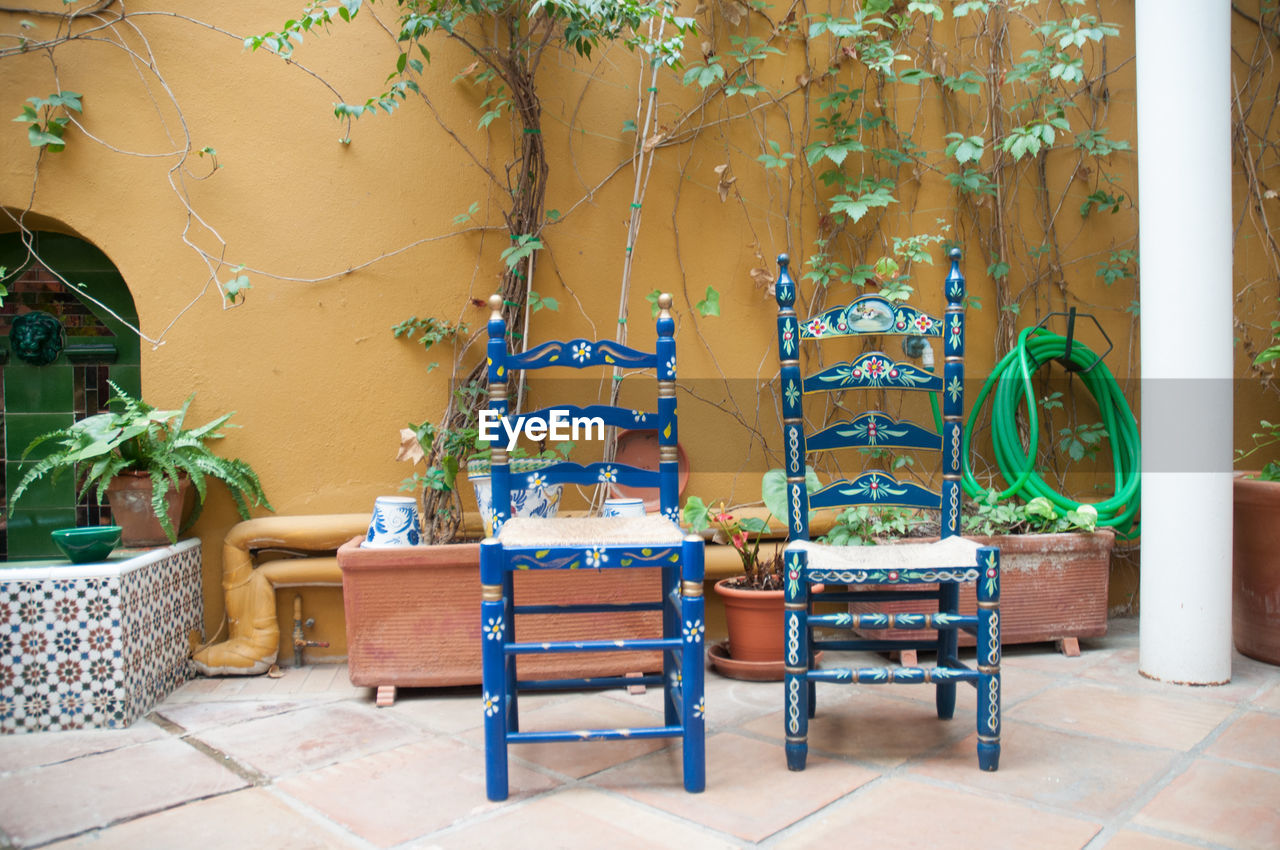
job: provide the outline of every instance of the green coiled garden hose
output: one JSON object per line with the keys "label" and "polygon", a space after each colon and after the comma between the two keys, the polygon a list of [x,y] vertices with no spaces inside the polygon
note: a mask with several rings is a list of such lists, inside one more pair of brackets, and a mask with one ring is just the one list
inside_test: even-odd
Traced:
{"label": "green coiled garden hose", "polygon": [[[990,396],[992,405],[991,426],[996,468],[1009,486],[997,495],[1002,499],[1016,496],[1024,501],[1043,496],[1062,512],[1078,509],[1082,504],[1055,491],[1036,470],[1037,445],[1033,443],[1024,449],[1019,438],[1016,418],[1019,406],[1025,406],[1032,440],[1038,439],[1038,414],[1031,376],[1045,364],[1065,356],[1080,369],[1079,378],[1097,402],[1110,445],[1114,475],[1114,494],[1108,499],[1092,504],[1098,513],[1098,525],[1113,528],[1122,538],[1136,537],[1140,528],[1135,518],[1140,505],[1140,440],[1135,417],[1112,373],[1094,352],[1078,341],[1073,342],[1068,355],[1066,338],[1044,330],[1028,328],[1020,333],[1016,346],[996,365],[972,405],[962,438],[963,473],[962,486],[971,499],[983,497],[987,491],[974,478],[969,461],[969,447],[979,412]],[[935,394],[932,403],[935,421],[941,430],[941,418]]]}

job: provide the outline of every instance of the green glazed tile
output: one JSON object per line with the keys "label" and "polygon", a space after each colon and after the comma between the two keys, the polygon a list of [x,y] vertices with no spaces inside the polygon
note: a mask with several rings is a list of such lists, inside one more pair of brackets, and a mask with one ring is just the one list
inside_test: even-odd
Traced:
{"label": "green glazed tile", "polygon": [[5,371],[4,392],[4,407],[7,415],[18,415],[26,413],[63,413],[70,414],[74,411],[73,380],[73,368],[68,365],[54,365],[39,367],[20,365],[10,365]]}
{"label": "green glazed tile", "polygon": [[51,531],[75,526],[75,512],[73,508],[63,509],[41,509],[35,510],[18,508],[8,520],[7,534],[8,560],[61,557],[63,553],[52,543]]}
{"label": "green glazed tile", "polygon": [[[57,429],[69,426],[74,421],[72,412],[60,413],[12,413],[6,410],[5,423],[5,459],[15,461],[21,458],[28,444],[36,437]],[[50,445],[38,447],[27,459],[38,459],[47,455],[51,449]]]}

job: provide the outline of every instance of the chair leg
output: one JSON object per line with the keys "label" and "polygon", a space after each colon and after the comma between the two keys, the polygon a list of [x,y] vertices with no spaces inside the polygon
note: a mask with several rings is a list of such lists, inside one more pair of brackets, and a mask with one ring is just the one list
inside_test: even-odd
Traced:
{"label": "chair leg", "polygon": [[480,554],[482,590],[481,617],[482,637],[482,680],[484,713],[486,790],[488,798],[493,801],[505,800],[508,796],[507,722],[505,709],[515,704],[508,696],[507,668],[503,648],[507,639],[509,622],[506,618],[507,604],[503,590],[501,545],[495,540],[488,540],[482,545]]}
{"label": "chair leg", "polygon": [[[958,651],[958,631],[952,628],[938,630],[939,648],[937,662],[938,667],[956,667]],[[944,720],[953,718],[956,699],[956,686],[954,682],[937,684],[935,697],[937,716]],[[958,615],[959,603],[959,584],[952,582],[944,582],[940,586],[941,596],[938,607],[940,612]]]}
{"label": "chair leg", "polygon": [[[680,602],[681,608],[677,611],[676,600],[680,600],[679,591],[680,571],[675,567],[665,567],[661,569],[663,634],[668,639],[680,636],[682,627],[683,601]],[[677,678],[677,673],[682,679],[685,674],[684,665],[677,663],[673,652],[667,651],[663,652],[664,711],[664,723],[669,726],[680,725],[680,716],[673,701],[673,691],[671,685]]]}
{"label": "chair leg", "polygon": [[682,747],[684,784],[686,791],[694,793],[703,792],[706,784],[704,669],[705,659],[705,602],[703,597],[704,545],[701,537],[688,537],[683,544],[682,561],[683,592],[680,597],[685,639],[681,653],[682,679],[681,693],[682,703],[681,712],[683,735]]}
{"label": "chair leg", "polygon": [[1001,652],[999,602],[999,550],[993,547],[981,547],[979,551],[978,563],[981,572],[977,584],[977,599],[979,622],[977,634],[977,666],[979,671],[977,701],[977,728],[978,736],[977,751],[980,769],[993,772],[998,769],[1000,750],[1001,701],[1000,692],[1000,668]]}
{"label": "chair leg", "polygon": [[[505,696],[507,704],[506,711],[506,729],[511,732],[519,732],[519,720],[517,675],[517,659],[515,655],[505,656],[505,673],[504,680],[506,684]],[[505,632],[503,640],[504,644],[516,642],[516,619],[514,613],[514,574],[508,571],[504,571],[502,584],[503,588],[503,596]]]}
{"label": "chair leg", "polygon": [[785,552],[786,582],[784,597],[784,656],[785,662],[784,685],[784,720],[786,736],[785,748],[788,768],[794,771],[804,770],[807,758],[807,730],[809,718],[810,684],[807,675],[810,663],[807,617],[809,586],[803,577],[807,562],[807,553],[802,549],[789,549]]}

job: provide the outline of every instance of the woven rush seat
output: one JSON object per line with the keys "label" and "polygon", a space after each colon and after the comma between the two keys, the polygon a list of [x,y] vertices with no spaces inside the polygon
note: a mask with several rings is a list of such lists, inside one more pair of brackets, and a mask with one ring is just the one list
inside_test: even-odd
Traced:
{"label": "woven rush seat", "polygon": [[936,541],[924,543],[904,543],[869,546],[829,546],[800,540],[791,545],[808,552],[808,565],[811,570],[834,570],[895,571],[957,567],[977,567],[979,543],[966,538],[955,536]]}
{"label": "woven rush seat", "polygon": [[653,515],[642,517],[607,517],[529,518],[513,517],[504,523],[497,537],[507,547],[565,547],[627,545],[650,545],[659,546],[680,545],[683,535],[679,527],[664,517]]}

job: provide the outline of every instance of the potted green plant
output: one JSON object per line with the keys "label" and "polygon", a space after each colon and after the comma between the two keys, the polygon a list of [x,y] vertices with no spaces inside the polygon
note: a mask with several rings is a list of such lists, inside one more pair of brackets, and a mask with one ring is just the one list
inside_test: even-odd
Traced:
{"label": "potted green plant", "polygon": [[[80,477],[79,498],[92,491],[99,502],[106,496],[116,523],[123,527],[123,546],[153,546],[176,541],[179,532],[190,526],[200,515],[207,495],[208,478],[224,481],[242,518],[248,519],[251,504],[272,510],[256,473],[245,460],[223,458],[212,452],[207,443],[225,437],[221,430],[234,413],[225,414],[202,426],[190,429],[183,427],[194,393],[177,410],[160,410],[127,394],[117,384],[109,383],[115,395],[107,404],[112,410],[84,418],[71,425],[36,437],[24,450],[22,461],[42,447],[52,447],[22,477],[10,501],[10,511],[28,489],[48,474],[55,478],[67,470]],[[188,489],[196,493],[190,514],[181,522]]]}
{"label": "potted green plant", "polygon": [[[1114,536],[1108,529],[1097,529],[1097,510],[1087,504],[1061,514],[1046,497],[1036,497],[1027,502],[1000,499],[993,489],[982,498],[966,504],[961,524],[966,537],[1001,549],[1001,577],[1002,643],[1009,644],[1055,641],[1066,655],[1077,655],[1079,638],[1106,634],[1108,581]],[[857,507],[842,511],[823,543],[865,545],[911,537],[928,537],[937,534],[937,524],[904,509]],[[961,613],[971,613],[977,608],[972,585],[961,590]],[[903,632],[885,631],[887,637],[920,637]],[[874,610],[893,611],[893,604],[878,603]],[[972,645],[972,636],[961,634],[961,645]],[[857,602],[850,606],[854,613],[864,612]]]}
{"label": "potted green plant", "polygon": [[[1280,664],[1280,463],[1272,459],[1261,470],[1237,474],[1233,483],[1233,637],[1236,648],[1243,654],[1273,664]],[[1250,449],[1237,451],[1237,462],[1280,444],[1280,425],[1262,419],[1259,431],[1252,435],[1254,444]],[[1253,365],[1259,368],[1280,359],[1280,321],[1272,322],[1272,344],[1255,358]]]}
{"label": "potted green plant", "polygon": [[[786,479],[783,469],[772,469],[762,476],[761,491],[767,513],[765,517],[734,515],[720,502],[707,503],[695,495],[687,500],[682,513],[683,523],[696,533],[710,533],[714,542],[731,546],[742,562],[743,574],[719,580],[714,587],[724,606],[728,639],[727,646],[712,647],[711,660],[718,671],[731,677],[758,680],[780,680],[783,675],[783,540],[777,541],[771,550],[761,551],[762,538],[769,531],[771,518],[786,516]],[[806,477],[807,488],[811,491],[820,488],[816,475],[810,470]]]}

